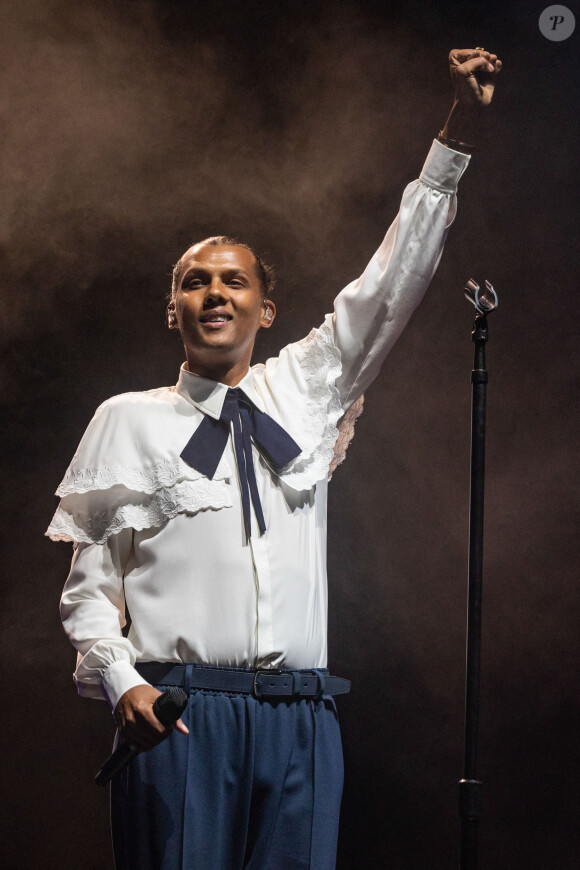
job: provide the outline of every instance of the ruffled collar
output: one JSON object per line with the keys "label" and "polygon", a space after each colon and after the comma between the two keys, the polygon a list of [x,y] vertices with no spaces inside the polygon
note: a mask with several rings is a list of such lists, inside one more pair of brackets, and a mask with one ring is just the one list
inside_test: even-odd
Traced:
{"label": "ruffled collar", "polygon": [[[220,418],[225,397],[229,387],[225,384],[202,377],[185,369],[186,363],[183,363],[180,369],[180,373],[175,389],[182,397],[189,401],[204,413],[215,419]],[[252,368],[236,386],[242,390],[261,412],[265,412],[266,408],[261,397],[255,389]]]}
{"label": "ruffled collar", "polygon": [[[224,453],[214,477],[210,480],[181,460],[180,453],[205,413],[219,419],[228,386],[190,373],[182,365],[177,386],[122,394],[105,401],[97,410],[86,431],[57,492],[62,499],[47,533],[52,538],[100,544],[127,526],[137,530],[161,526],[178,514],[233,507],[235,472]],[[250,369],[239,385],[259,409],[274,418],[300,445],[303,452],[279,476],[280,482],[296,491],[308,490],[322,482],[343,458],[354,424],[347,413],[345,437],[337,443],[337,424],[343,412],[336,383],[341,373],[340,351],[335,343],[332,315],[328,315],[324,323],[299,342],[284,347],[278,356]]]}

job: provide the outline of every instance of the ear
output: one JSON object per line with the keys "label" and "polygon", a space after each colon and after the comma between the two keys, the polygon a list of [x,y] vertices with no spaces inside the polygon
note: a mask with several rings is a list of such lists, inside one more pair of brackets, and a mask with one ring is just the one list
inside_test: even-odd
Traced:
{"label": "ear", "polygon": [[276,307],[273,301],[269,299],[265,299],[262,304],[263,309],[263,313],[260,322],[260,326],[265,328],[269,328],[272,324],[276,315]]}
{"label": "ear", "polygon": [[177,318],[175,308],[175,304],[172,300],[167,306],[166,311],[166,316],[167,324],[169,329],[177,329],[178,327]]}

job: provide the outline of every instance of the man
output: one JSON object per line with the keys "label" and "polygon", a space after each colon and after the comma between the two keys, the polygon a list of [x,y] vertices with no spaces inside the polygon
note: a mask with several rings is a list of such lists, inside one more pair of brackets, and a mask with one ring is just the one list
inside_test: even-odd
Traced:
{"label": "man", "polygon": [[[249,366],[257,330],[271,327],[276,313],[268,268],[248,247],[225,237],[209,238],[187,250],[175,268],[167,324],[180,330],[187,358],[175,387],[116,396],[99,407],[59,488],[62,500],[47,534],[76,542],[71,571],[61,599],[62,622],[79,655],[75,679],[81,695],[108,698],[122,738],[141,750],[112,790],[112,818],[117,869],[166,870],[330,870],[334,867],[342,784],[342,754],[334,696],[348,689],[347,681],[331,676],[326,667],[326,493],[340,421],[358,402],[424,293],[437,266],[455,210],[455,189],[467,164],[482,113],[490,103],[501,60],[483,49],[453,50],[448,57],[456,96],[447,123],[432,147],[419,180],[406,187],[399,215],[363,275],[341,292],[322,326],[263,365]],[[188,707],[174,727],[163,727],[152,710],[155,699],[170,685],[181,685],[189,694]],[[128,636],[122,634],[126,604],[132,621]]]}

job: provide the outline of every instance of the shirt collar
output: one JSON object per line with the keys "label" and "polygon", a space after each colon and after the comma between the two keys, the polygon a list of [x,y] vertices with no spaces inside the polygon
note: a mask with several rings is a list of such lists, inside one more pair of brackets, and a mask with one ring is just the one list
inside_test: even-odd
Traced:
{"label": "shirt collar", "polygon": [[[225,397],[229,387],[223,383],[205,378],[188,371],[185,367],[187,363],[182,363],[176,389],[178,393],[191,402],[202,412],[215,419],[220,418]],[[265,407],[263,401],[256,391],[253,382],[252,368],[250,368],[245,376],[235,387],[242,390],[261,412],[265,412]]]}

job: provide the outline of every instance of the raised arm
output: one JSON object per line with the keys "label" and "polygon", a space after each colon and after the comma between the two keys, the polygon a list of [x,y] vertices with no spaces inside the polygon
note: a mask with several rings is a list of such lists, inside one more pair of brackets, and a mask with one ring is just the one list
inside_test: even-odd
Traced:
{"label": "raised arm", "polygon": [[445,125],[432,146],[420,176],[405,188],[398,216],[389,229],[381,245],[360,277],[345,288],[335,300],[334,313],[328,320],[334,332],[334,339],[341,352],[342,374],[337,382],[343,410],[347,410],[375,378],[384,360],[422,298],[439,264],[448,231],[455,217],[457,184],[470,159],[469,155],[479,138],[483,113],[491,102],[496,77],[502,66],[496,55],[479,48],[450,51],[449,64],[454,90],[454,101]]}

